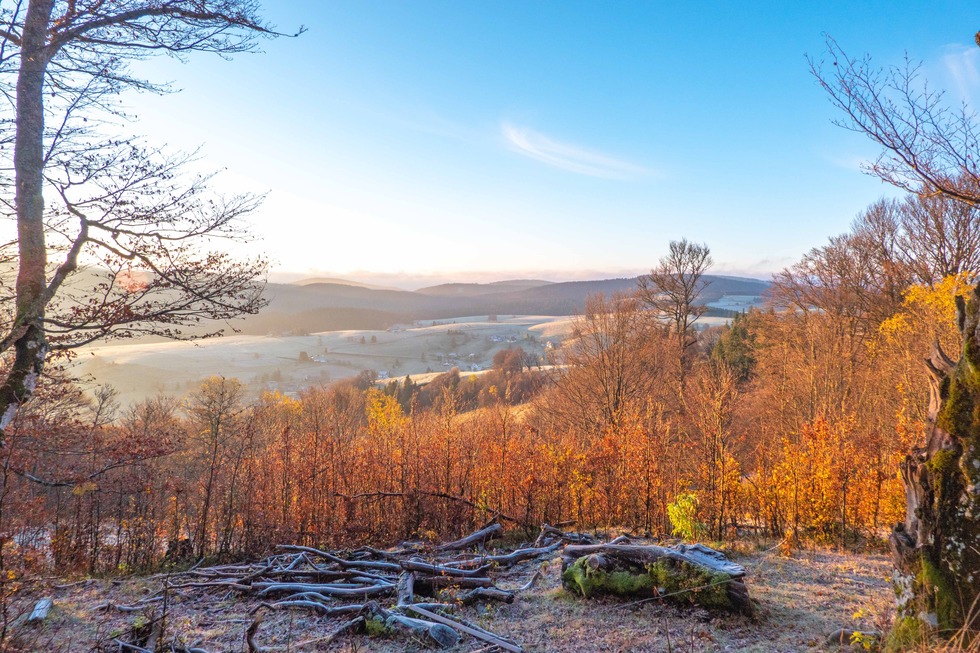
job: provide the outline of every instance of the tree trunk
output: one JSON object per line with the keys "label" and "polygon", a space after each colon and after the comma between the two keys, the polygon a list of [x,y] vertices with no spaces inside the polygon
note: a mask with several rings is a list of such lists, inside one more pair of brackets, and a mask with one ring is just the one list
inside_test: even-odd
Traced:
{"label": "tree trunk", "polygon": [[947,638],[961,629],[976,630],[980,627],[977,598],[980,593],[980,421],[980,288],[979,284],[967,303],[957,298],[957,318],[963,341],[962,357],[955,365],[936,345],[927,365],[932,379],[925,446],[914,450],[901,465],[901,475],[906,490],[907,510],[905,522],[895,526],[889,541],[897,572],[895,580],[899,614],[891,636],[894,647],[911,644],[936,633]]}
{"label": "tree trunk", "polygon": [[743,567],[731,562],[721,553],[699,544],[668,547],[609,543],[609,544],[567,546],[562,555],[562,579],[564,587],[587,598],[597,595],[610,594],[636,598],[662,598],[709,608],[722,608],[752,616],[754,611],[744,580],[745,571]]}
{"label": "tree trunk", "polygon": [[35,0],[28,5],[21,42],[21,59],[16,88],[16,129],[14,159],[15,175],[15,199],[17,219],[19,267],[16,285],[16,300],[14,324],[2,345],[4,350],[13,345],[15,354],[13,363],[0,386],[0,437],[15,416],[19,406],[30,398],[41,372],[47,352],[47,344],[43,325],[46,285],[46,249],[43,220],[44,112],[43,98],[44,76],[51,54],[47,40],[47,30],[55,0]]}

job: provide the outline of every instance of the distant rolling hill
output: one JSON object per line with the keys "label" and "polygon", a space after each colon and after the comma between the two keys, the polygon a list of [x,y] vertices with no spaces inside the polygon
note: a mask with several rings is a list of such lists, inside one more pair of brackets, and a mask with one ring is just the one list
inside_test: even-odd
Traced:
{"label": "distant rolling hill", "polygon": [[554,285],[554,282],[538,280],[506,280],[504,281],[483,284],[475,283],[451,283],[417,289],[416,293],[435,296],[468,296],[472,297],[511,292],[518,292],[544,286]]}
{"label": "distant rolling hill", "polygon": [[373,285],[345,279],[335,278],[313,277],[315,278],[305,278],[298,281],[294,281],[289,285],[295,285],[302,286],[315,284],[328,283],[359,287],[376,290],[394,290],[395,288],[384,286]]}
{"label": "distant rolling hill", "polygon": [[[636,278],[613,279],[556,283],[536,280],[515,280],[486,284],[447,284],[411,291],[373,288],[341,282],[310,280],[302,284],[270,284],[265,292],[271,304],[258,315],[247,318],[240,327],[245,334],[304,333],[350,329],[382,329],[398,323],[424,319],[440,319],[477,315],[569,315],[582,313],[587,296],[600,292],[607,295],[632,292],[636,287]],[[727,296],[761,296],[769,287],[769,282],[753,279],[705,275],[710,283],[700,299],[705,303],[715,302]]]}

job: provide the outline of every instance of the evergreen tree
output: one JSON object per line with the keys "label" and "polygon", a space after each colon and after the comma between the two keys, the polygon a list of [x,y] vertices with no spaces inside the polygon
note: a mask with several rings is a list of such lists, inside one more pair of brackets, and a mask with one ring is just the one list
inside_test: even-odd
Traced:
{"label": "evergreen tree", "polygon": [[754,346],[754,336],[750,332],[746,324],[746,317],[744,313],[738,313],[732,322],[721,335],[711,353],[711,359],[727,364],[736,374],[739,381],[744,381],[751,377],[755,365]]}

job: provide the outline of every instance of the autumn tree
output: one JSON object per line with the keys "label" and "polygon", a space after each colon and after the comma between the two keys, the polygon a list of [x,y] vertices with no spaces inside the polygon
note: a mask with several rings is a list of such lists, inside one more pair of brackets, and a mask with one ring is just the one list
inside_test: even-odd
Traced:
{"label": "autumn tree", "polygon": [[[934,631],[945,637],[964,627],[976,631],[980,622],[977,600],[980,595],[980,554],[973,545],[980,537],[980,445],[977,407],[980,403],[980,379],[976,378],[980,360],[980,286],[967,303],[959,299],[958,321],[962,342],[959,362],[955,363],[936,345],[928,363],[931,391],[924,446],[914,449],[901,466],[908,508],[904,523],[896,525],[890,540],[895,565],[900,614],[892,637],[900,643]],[[966,105],[953,110],[942,93],[923,85],[919,67],[907,61],[905,65],[882,70],[872,65],[870,58],[853,59],[830,39],[827,54],[832,65],[811,61],[813,72],[833,104],[844,113],[840,125],[873,139],[883,150],[867,172],[921,197],[940,197],[972,207],[980,206],[980,127]]]}
{"label": "autumn tree", "polygon": [[[225,55],[254,50],[257,37],[277,34],[259,16],[255,0],[115,0],[28,0],[0,8],[0,89],[10,111],[3,113],[5,146],[0,152],[13,176],[1,182],[14,193],[3,197],[3,208],[16,219],[16,279],[0,336],[0,350],[6,359],[0,385],[0,431],[11,422],[19,406],[30,399],[49,353],[102,338],[152,333],[177,338],[190,336],[185,328],[206,319],[227,319],[260,308],[264,260],[238,261],[223,253],[202,251],[201,243],[211,237],[241,237],[243,233],[236,220],[256,207],[261,198],[251,195],[218,198],[207,191],[207,177],[186,178],[181,169],[189,157],[169,155],[134,138],[113,136],[111,125],[126,121],[115,97],[126,89],[161,92],[167,88],[132,74],[130,63],[161,53],[181,57],[194,50]],[[88,276],[79,274],[87,265],[92,267]]]}
{"label": "autumn tree", "polygon": [[520,373],[526,367],[531,367],[531,356],[520,347],[499,350],[495,353],[492,360],[493,369],[507,374]]}
{"label": "autumn tree", "polygon": [[608,426],[616,426],[629,411],[638,409],[646,399],[663,393],[662,387],[658,389],[662,368],[669,364],[662,328],[646,320],[636,298],[631,296],[614,296],[608,299],[599,293],[586,299],[585,315],[575,321],[571,336],[560,351],[560,360],[564,365],[555,368],[552,389],[542,398],[541,407],[553,419],[567,429],[593,435],[600,433]]}
{"label": "autumn tree", "polygon": [[734,431],[735,413],[739,397],[738,372],[724,363],[711,361],[697,367],[688,388],[685,402],[694,437],[693,446],[698,451],[696,477],[698,481],[699,499],[708,521],[710,534],[717,539],[724,539],[726,526],[735,521],[736,509],[735,501],[741,476],[734,449],[736,437]]}
{"label": "autumn tree", "polygon": [[199,500],[193,534],[197,557],[203,556],[208,550],[214,511],[222,498],[234,493],[239,479],[242,442],[240,424],[244,408],[242,400],[244,388],[238,380],[215,376],[207,379],[189,396],[186,409],[190,422],[194,473],[197,480]]}

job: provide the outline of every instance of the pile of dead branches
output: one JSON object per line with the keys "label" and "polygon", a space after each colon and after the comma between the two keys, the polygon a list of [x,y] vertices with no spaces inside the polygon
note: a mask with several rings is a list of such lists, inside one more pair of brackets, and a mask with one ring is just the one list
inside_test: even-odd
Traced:
{"label": "pile of dead branches", "polygon": [[[751,607],[741,579],[745,571],[706,547],[635,545],[625,536],[601,545],[591,536],[544,525],[534,544],[505,553],[487,553],[487,543],[503,533],[502,525],[494,523],[462,539],[438,545],[409,541],[387,551],[367,546],[351,550],[333,551],[298,545],[278,545],[276,553],[256,563],[198,567],[167,576],[164,595],[146,600],[165,601],[167,596],[203,591],[236,594],[253,602],[252,619],[244,635],[250,653],[265,651],[260,644],[263,615],[270,611],[299,610],[343,622],[329,634],[316,640],[323,646],[344,635],[359,632],[410,637],[436,647],[453,647],[465,637],[479,639],[492,649],[520,653],[521,645],[460,617],[461,607],[481,603],[514,601],[517,594],[532,587],[541,573],[531,561],[557,558],[563,548],[564,583],[584,596],[616,590],[615,585],[605,580],[632,573],[651,586],[636,596],[658,598],[687,593],[695,597],[733,596],[730,587],[741,590],[734,595],[745,602],[715,601],[749,615]],[[164,614],[127,639],[113,639],[119,651],[153,652],[160,641]],[[196,653],[209,653],[196,646],[170,649]],[[106,606],[122,610],[138,610],[141,606]],[[639,581],[632,584],[643,589],[647,586]],[[675,583],[677,588],[655,584]]]}
{"label": "pile of dead branches", "polygon": [[[510,571],[521,563],[545,557],[553,558],[564,544],[594,541],[588,534],[567,533],[546,524],[533,545],[503,554],[486,554],[485,544],[503,533],[502,525],[495,523],[459,540],[434,546],[419,542],[408,542],[388,551],[366,546],[348,551],[327,551],[305,546],[280,545],[276,553],[258,562],[195,568],[170,576],[167,590],[175,592],[198,590],[238,592],[261,601],[252,611],[256,617],[245,634],[249,652],[263,651],[259,643],[263,611],[304,610],[326,617],[349,618],[323,644],[353,631],[407,635],[440,647],[451,647],[467,635],[505,651],[521,652],[519,644],[486,630],[456,615],[458,608],[480,602],[514,602],[516,593],[530,588],[538,577],[537,572],[521,586],[506,588],[497,585],[500,580],[515,581]],[[140,644],[116,641],[127,651],[153,650]]]}

